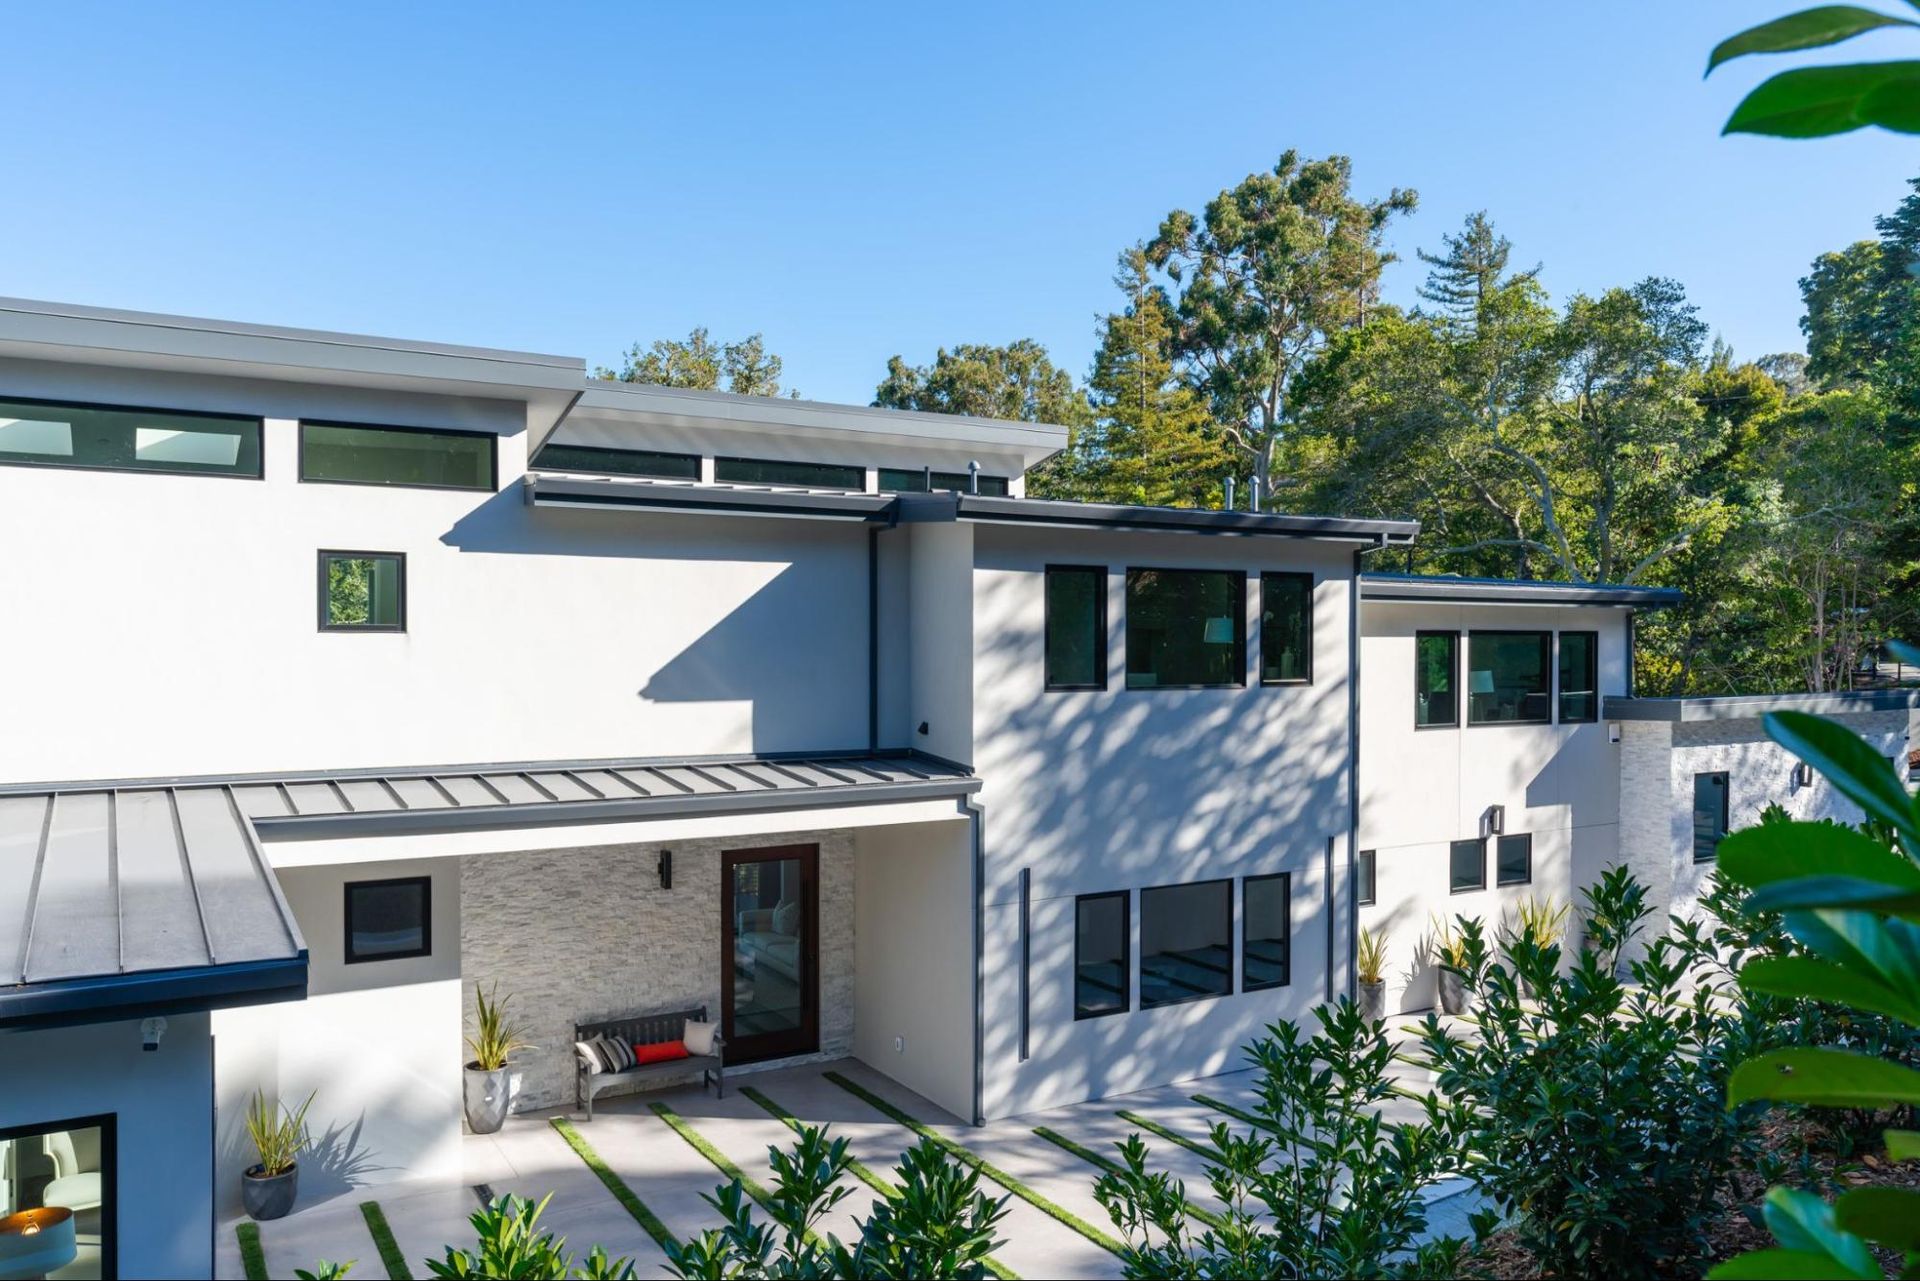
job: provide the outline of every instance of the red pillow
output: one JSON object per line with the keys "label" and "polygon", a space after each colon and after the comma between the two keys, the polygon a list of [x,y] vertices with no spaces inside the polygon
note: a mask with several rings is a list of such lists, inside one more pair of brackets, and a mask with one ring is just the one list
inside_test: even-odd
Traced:
{"label": "red pillow", "polygon": [[689,1054],[682,1041],[668,1041],[664,1042],[636,1044],[632,1047],[636,1065],[641,1065],[687,1058]]}

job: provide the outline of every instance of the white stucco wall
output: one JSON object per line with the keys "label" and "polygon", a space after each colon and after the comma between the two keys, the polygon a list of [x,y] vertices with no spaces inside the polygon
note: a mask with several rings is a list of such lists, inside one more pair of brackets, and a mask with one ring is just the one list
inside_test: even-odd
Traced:
{"label": "white stucco wall", "polygon": [[[1618,856],[1621,807],[1618,784],[1621,746],[1609,742],[1607,722],[1567,725],[1466,725],[1449,728],[1415,728],[1415,633],[1452,630],[1461,634],[1460,671],[1466,670],[1468,634],[1475,630],[1598,631],[1598,687],[1604,696],[1627,692],[1625,612],[1616,608],[1476,605],[1374,601],[1362,604],[1361,811],[1359,848],[1376,850],[1376,904],[1360,908],[1361,927],[1384,933],[1388,949],[1388,1009],[1427,1009],[1435,1003],[1434,977],[1426,952],[1433,917],[1478,916],[1491,930],[1528,895],[1569,903]],[[1530,885],[1498,887],[1494,847],[1488,844],[1486,890],[1453,894],[1449,887],[1449,843],[1479,836],[1482,815],[1493,805],[1505,806],[1505,832],[1533,836],[1533,873]]]}
{"label": "white stucco wall", "polygon": [[[1326,996],[1328,941],[1328,840],[1337,837],[1341,867],[1349,818],[1346,788],[1350,546],[1281,539],[1196,538],[1132,532],[1048,531],[982,526],[976,529],[973,712],[976,768],[985,782],[984,1111],[991,1118],[1239,1068],[1242,1046],[1276,1017],[1301,1018]],[[1082,893],[1134,890],[1134,959],[1138,962],[1139,888],[1282,871],[1292,872],[1292,984],[1279,990],[1229,996],[1142,1011],[1079,1022],[1073,1019],[1074,897]],[[1234,689],[1126,690],[1125,572],[1129,565],[1247,570],[1247,685]],[[1047,563],[1108,566],[1108,689],[1101,691],[1044,692],[1044,574]],[[1308,686],[1258,686],[1258,572],[1264,568],[1316,573],[1314,682]],[[1031,870],[1030,1058],[1018,1060],[1019,871]]]}
{"label": "white stucco wall", "polygon": [[143,1052],[139,1021],[27,1032],[0,1033],[0,1129],[109,1114],[117,1119],[118,1186],[115,1190],[120,1275],[131,1277],[211,1277],[215,1169],[209,1138],[213,1124],[213,1047],[206,1014],[171,1016],[158,1051]]}
{"label": "white stucco wall", "polygon": [[853,1012],[853,1049],[857,1057],[962,1119],[971,1119],[973,1103],[973,944],[971,823],[957,819],[945,823],[862,829],[855,833],[855,928],[857,960]]}

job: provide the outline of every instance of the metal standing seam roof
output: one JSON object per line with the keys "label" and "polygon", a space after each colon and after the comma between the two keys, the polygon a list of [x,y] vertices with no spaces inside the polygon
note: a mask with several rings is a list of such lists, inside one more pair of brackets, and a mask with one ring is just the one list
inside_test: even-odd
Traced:
{"label": "metal standing seam roof", "polygon": [[1647,609],[1679,605],[1685,597],[1678,589],[1637,585],[1400,574],[1372,572],[1360,576],[1362,599],[1386,602],[1440,602],[1450,604],[1620,606]]}
{"label": "metal standing seam roof", "polygon": [[86,1009],[103,1019],[161,1007],[201,1008],[304,995],[307,949],[261,846],[262,840],[542,826],[707,813],[717,814],[965,796],[980,786],[966,769],[916,756],[847,755],[574,761],[0,786],[0,966],[0,1025],[73,1018]]}

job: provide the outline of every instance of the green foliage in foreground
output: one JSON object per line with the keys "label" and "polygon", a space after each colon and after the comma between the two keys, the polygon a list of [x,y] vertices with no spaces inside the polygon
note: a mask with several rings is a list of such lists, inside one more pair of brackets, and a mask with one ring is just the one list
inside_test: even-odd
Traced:
{"label": "green foliage in foreground", "polygon": [[[1920,61],[1902,60],[1793,69],[1772,76],[1746,96],[1729,119],[1723,133],[1743,132],[1789,138],[1823,137],[1872,126],[1908,133],[1920,133]],[[1920,28],[1920,22],[1855,5],[1835,4],[1804,10],[1749,29],[1720,43],[1709,57],[1708,74],[1727,61],[1747,55],[1782,53],[1834,45],[1866,33],[1891,28]]]}
{"label": "green foliage in foreground", "polygon": [[1128,1242],[1124,1273],[1130,1278],[1299,1277],[1444,1277],[1458,1274],[1464,1243],[1450,1238],[1417,1244],[1428,1228],[1421,1190],[1458,1169],[1460,1145],[1449,1116],[1429,1097],[1424,1122],[1401,1124],[1382,1121],[1378,1109],[1396,1090],[1388,1074],[1394,1053],[1380,1026],[1367,1019],[1350,999],[1315,1011],[1321,1030],[1307,1037],[1290,1023],[1276,1023],[1246,1051],[1257,1073],[1256,1123],[1238,1133],[1224,1123],[1214,1126],[1205,1152],[1210,1190],[1226,1208],[1219,1219],[1196,1232],[1182,1180],[1148,1170],[1148,1148],[1136,1133],[1119,1145],[1119,1169],[1101,1175],[1094,1191]]}
{"label": "green foliage in foreground", "polygon": [[449,1245],[443,1258],[425,1260],[431,1276],[459,1281],[493,1281],[500,1279],[541,1281],[632,1281],[636,1274],[631,1259],[610,1260],[603,1246],[594,1245],[584,1263],[576,1268],[562,1238],[539,1229],[539,1219],[551,1198],[551,1193],[537,1204],[511,1195],[497,1198],[469,1218],[479,1238],[471,1251]]}

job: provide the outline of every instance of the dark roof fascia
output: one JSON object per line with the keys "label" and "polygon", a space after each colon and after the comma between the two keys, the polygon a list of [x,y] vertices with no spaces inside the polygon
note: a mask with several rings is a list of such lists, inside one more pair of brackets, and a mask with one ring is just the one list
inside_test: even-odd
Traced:
{"label": "dark roof fascia", "polygon": [[101,1023],[304,999],[308,991],[308,953],[303,949],[297,956],[200,967],[43,981],[0,987],[0,1029],[16,1030]]}
{"label": "dark roof fascia", "polygon": [[[944,519],[1061,528],[1081,528],[1242,536],[1288,537],[1383,545],[1410,543],[1419,531],[1419,522],[1288,515],[1211,509],[1186,509],[958,494],[950,496],[953,512]],[[943,496],[918,496],[936,500],[932,503],[923,501],[903,510],[902,520],[937,520]]]}
{"label": "dark roof fascia", "polygon": [[1815,714],[1842,715],[1909,709],[1920,705],[1920,689],[1910,688],[1806,694],[1742,695],[1665,698],[1625,698],[1610,696],[1604,699],[1603,717],[1612,720],[1703,722],[1758,718],[1772,712],[1793,711]]}
{"label": "dark roof fascia", "polygon": [[1366,574],[1361,577],[1362,600],[1390,602],[1441,602],[1456,604],[1593,606],[1656,609],[1676,606],[1684,601],[1684,594],[1676,589],[1643,586],[1385,574]]}
{"label": "dark roof fascia", "polygon": [[276,841],[333,839],[348,836],[389,836],[477,830],[509,830],[703,815],[832,808],[919,800],[960,799],[980,791],[982,784],[977,777],[899,782],[858,783],[812,789],[786,788],[759,793],[704,793],[596,801],[567,801],[452,809],[391,810],[329,814],[254,817],[253,824],[262,838]]}
{"label": "dark roof fascia", "polygon": [[523,480],[526,505],[629,509],[705,514],[822,519],[884,524],[894,523],[895,498],[891,495],[714,487],[530,474]]}

